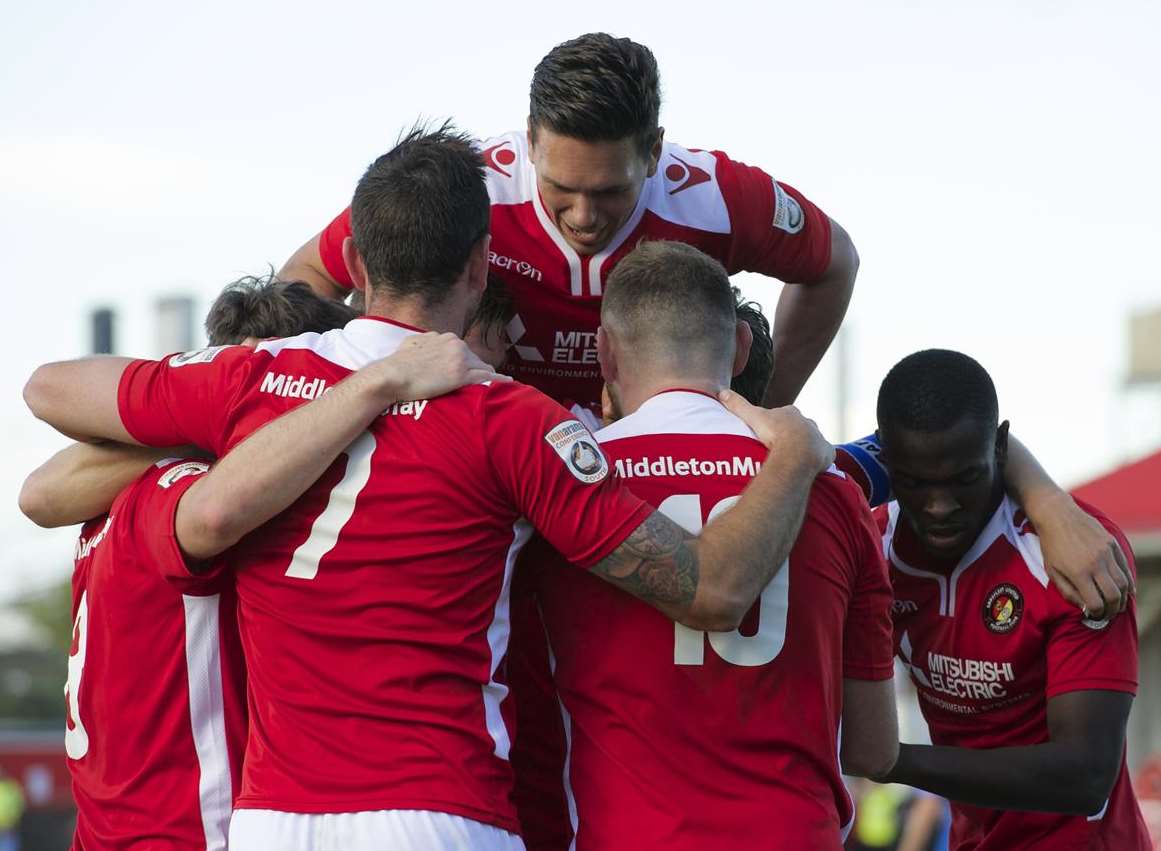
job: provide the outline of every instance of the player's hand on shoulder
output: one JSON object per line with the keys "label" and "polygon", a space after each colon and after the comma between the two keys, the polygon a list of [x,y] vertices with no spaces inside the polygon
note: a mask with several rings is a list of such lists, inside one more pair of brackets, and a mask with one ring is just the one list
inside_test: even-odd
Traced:
{"label": "player's hand on shoulder", "polygon": [[1087,617],[1102,620],[1123,611],[1135,589],[1134,580],[1125,555],[1117,540],[1101,522],[1079,507],[1070,497],[1061,501],[1053,511],[1037,518],[1037,531],[1048,575],[1065,598],[1082,609]]}
{"label": "player's hand on shoulder", "polygon": [[397,399],[410,400],[428,399],[440,396],[467,385],[497,380],[508,381],[509,377],[498,373],[469,349],[466,343],[454,334],[430,332],[409,337],[391,356],[363,368],[371,371]]}
{"label": "player's hand on shoulder", "polygon": [[834,462],[834,449],[831,443],[823,437],[814,421],[806,417],[793,405],[770,409],[752,405],[740,395],[730,390],[724,390],[720,395],[721,402],[734,414],[744,421],[762,443],[770,450],[777,450],[779,457],[791,457],[810,467],[815,474],[826,470]]}

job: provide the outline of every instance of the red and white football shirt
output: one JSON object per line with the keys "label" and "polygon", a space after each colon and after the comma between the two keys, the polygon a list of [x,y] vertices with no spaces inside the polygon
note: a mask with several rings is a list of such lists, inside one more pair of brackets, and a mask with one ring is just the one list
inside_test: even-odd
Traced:
{"label": "red and white football shirt", "polygon": [[[767,172],[730,159],[723,152],[688,149],[666,141],[656,173],[646,180],[635,209],[604,251],[585,258],[566,243],[541,201],[528,151],[526,133],[520,130],[482,142],[489,195],[492,201],[490,272],[500,277],[513,295],[516,314],[508,329],[512,344],[507,367],[515,377],[558,400],[569,399],[599,409],[601,386],[595,339],[604,283],[615,265],[642,241],[667,240],[688,243],[720,261],[730,273],[752,271],[796,283],[820,279],[830,261],[830,232],[828,217],[794,188],[774,180]],[[353,286],[340,249],[351,232],[349,207],[325,228],[320,239],[320,255],[329,274],[343,286]]]}
{"label": "red and white football shirt", "polygon": [[174,534],[174,518],[179,498],[208,467],[204,462],[170,460],[157,463],[118,496],[107,515],[84,524],[78,544],[73,579],[73,636],[68,665],[66,750],[78,815],[73,848],[78,851],[153,848],[175,851],[220,851],[225,850],[230,812],[239,787],[245,731],[245,680],[231,584],[222,577],[203,581],[189,576]]}
{"label": "red and white football shirt", "polygon": [[[402,809],[441,811],[516,830],[510,797],[509,732],[500,708],[508,691],[498,671],[508,643],[510,577],[517,553],[536,528],[581,567],[591,566],[616,548],[651,512],[614,479],[590,434],[558,405],[532,388],[511,381],[467,387],[437,399],[396,404],[387,409],[294,505],[233,548],[241,632],[250,675],[251,728],[239,807],[309,813]],[[121,419],[132,434],[145,444],[193,443],[220,454],[281,413],[321,394],[356,368],[393,353],[415,330],[369,316],[354,320],[341,330],[264,343],[254,351],[231,346],[130,365],[120,385]]]}
{"label": "red and white football shirt", "polygon": [[[1047,576],[1037,536],[1020,507],[1006,497],[968,553],[955,564],[936,562],[926,556],[895,501],[875,510],[894,588],[894,628],[897,653],[913,678],[933,744],[975,748],[1033,745],[1048,741],[1046,700],[1062,693],[1090,689],[1137,692],[1137,635],[1134,603],[1110,622],[1090,622],[1060,595]],[[1105,808],[1089,817],[982,809],[953,802],[952,850],[1071,849],[1146,850],[1151,848],[1124,764]],[[1113,523],[1089,506],[1082,506],[1113,534],[1132,563],[1130,546]]]}
{"label": "red and white football shirt", "polygon": [[[893,675],[889,584],[871,515],[859,490],[839,472],[821,475],[812,491],[805,523],[788,563],[764,591],[738,632],[709,634],[678,625],[649,606],[582,572],[562,569],[550,552],[533,553],[546,558],[538,589],[563,711],[568,752],[565,778],[576,849],[839,848],[853,812],[839,772],[838,741],[843,677],[884,681]],[[734,504],[768,453],[748,428],[714,399],[691,391],[671,391],[654,396],[637,411],[596,434],[612,465],[634,491],[692,532]],[[526,736],[524,704],[517,704],[519,737]],[[537,835],[531,844],[551,847]]]}

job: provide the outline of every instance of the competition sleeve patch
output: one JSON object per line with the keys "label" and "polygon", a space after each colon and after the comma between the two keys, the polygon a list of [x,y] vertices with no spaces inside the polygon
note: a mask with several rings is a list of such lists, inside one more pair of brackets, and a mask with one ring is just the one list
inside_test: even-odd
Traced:
{"label": "competition sleeve patch", "polygon": [[607,476],[609,468],[607,462],[596,441],[586,427],[576,420],[567,420],[551,428],[544,436],[545,441],[551,446],[575,478],[587,484],[599,482]]}

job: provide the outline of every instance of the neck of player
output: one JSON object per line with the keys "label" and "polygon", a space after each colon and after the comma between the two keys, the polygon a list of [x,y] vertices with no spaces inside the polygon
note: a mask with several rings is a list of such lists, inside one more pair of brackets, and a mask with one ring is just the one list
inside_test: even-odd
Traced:
{"label": "neck of player", "polygon": [[668,391],[691,391],[703,393],[716,400],[722,390],[729,386],[729,382],[718,377],[687,375],[624,376],[615,385],[614,393],[622,417],[631,414],[652,397]]}
{"label": "neck of player", "polygon": [[376,293],[375,297],[367,306],[367,315],[380,317],[429,332],[450,332],[462,337],[465,331],[466,317],[471,313],[460,300],[450,298],[438,304],[433,305],[420,298],[394,298],[385,294]]}

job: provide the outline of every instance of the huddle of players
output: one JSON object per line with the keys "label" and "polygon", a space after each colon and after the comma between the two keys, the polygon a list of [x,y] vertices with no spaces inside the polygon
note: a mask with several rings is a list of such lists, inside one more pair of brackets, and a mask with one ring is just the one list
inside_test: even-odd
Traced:
{"label": "huddle of players", "polygon": [[[185,448],[161,452],[96,445],[69,448],[30,478],[22,501],[42,522],[87,522],[78,543],[66,743],[79,811],[76,847],[256,848],[522,848],[635,848],[838,848],[853,815],[838,769],[922,787],[953,798],[955,848],[1148,847],[1123,763],[1125,722],[1137,680],[1133,601],[1118,615],[1131,575],[1046,557],[1027,516],[1084,544],[1089,520],[1018,459],[1014,498],[1003,493],[1008,437],[988,375],[969,357],[939,350],[915,354],[894,367],[880,390],[877,439],[833,452],[793,409],[767,411],[720,392],[748,366],[755,387],[752,346],[771,341],[742,322],[726,273],[746,268],[791,280],[775,318],[776,376],[766,400],[792,400],[840,323],[858,263],[845,233],[796,191],[722,155],[662,143],[653,56],[636,43],[592,34],[554,48],[534,75],[530,131],[476,145],[447,129],[411,133],[364,174],[350,207],[284,269],[321,290],[347,281],[365,294],[366,317],[286,283],[231,290],[211,310],[211,348],[151,362],[112,358],[45,365],[25,393],[34,413],[75,438]],[[508,285],[511,383],[458,341],[476,314],[490,272]],[[896,653],[914,677],[936,746],[898,745],[890,678]],[[595,406],[603,379],[609,424],[594,434],[530,384],[582,408]],[[870,514],[886,476],[896,500]]]}

